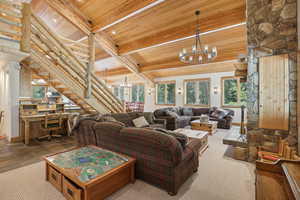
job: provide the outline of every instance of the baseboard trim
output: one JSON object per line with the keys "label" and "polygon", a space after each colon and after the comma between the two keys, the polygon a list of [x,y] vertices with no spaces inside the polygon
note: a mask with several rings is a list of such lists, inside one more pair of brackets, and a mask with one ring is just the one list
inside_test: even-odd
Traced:
{"label": "baseboard trim", "polygon": [[22,136],[17,136],[19,137],[15,137],[11,138],[11,141],[9,142],[14,143],[23,142],[24,140]]}
{"label": "baseboard trim", "polygon": [[[232,122],[232,125],[239,126],[242,124],[239,122]],[[247,126],[247,123],[244,123],[245,126]]]}

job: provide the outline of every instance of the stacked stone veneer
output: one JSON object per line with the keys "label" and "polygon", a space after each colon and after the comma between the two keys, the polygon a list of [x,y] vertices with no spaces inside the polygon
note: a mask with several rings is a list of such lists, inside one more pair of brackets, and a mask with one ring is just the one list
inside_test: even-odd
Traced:
{"label": "stacked stone veneer", "polygon": [[[248,132],[249,154],[249,160],[255,160],[257,155],[256,149],[259,146],[269,151],[277,151],[277,145],[279,137],[287,137],[290,145],[296,147],[297,141],[297,65],[297,51],[298,47],[297,28],[297,0],[247,0],[247,26],[248,48],[248,83]],[[258,129],[259,111],[259,56],[256,52],[258,48],[272,50],[272,55],[285,54],[289,54],[289,100],[290,112],[289,131],[272,130]]]}

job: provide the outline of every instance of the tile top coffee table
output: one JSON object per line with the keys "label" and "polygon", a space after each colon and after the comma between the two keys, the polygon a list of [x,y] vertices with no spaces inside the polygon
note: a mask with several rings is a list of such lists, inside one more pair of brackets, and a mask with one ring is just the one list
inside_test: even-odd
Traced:
{"label": "tile top coffee table", "polygon": [[210,135],[214,135],[212,134],[216,133],[217,129],[217,123],[219,122],[215,121],[202,122],[199,120],[195,120],[191,122],[191,127],[193,130],[197,130],[208,131]]}
{"label": "tile top coffee table", "polygon": [[69,200],[98,200],[103,199],[127,184],[135,181],[134,174],[134,165],[136,160],[130,157],[94,146],[87,146],[85,147],[77,148],[45,157],[43,158],[46,162],[46,180],[50,182],[54,186]]}
{"label": "tile top coffee table", "polygon": [[200,145],[201,145],[199,149],[200,156],[208,147],[208,133],[207,131],[193,130],[185,128],[179,128],[181,129],[176,129],[174,132],[180,133],[185,135],[191,139],[194,140],[192,139],[200,140]]}

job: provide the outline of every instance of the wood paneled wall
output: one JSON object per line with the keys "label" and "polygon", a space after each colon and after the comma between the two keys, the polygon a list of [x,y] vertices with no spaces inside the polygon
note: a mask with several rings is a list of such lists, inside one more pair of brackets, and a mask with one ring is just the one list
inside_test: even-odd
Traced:
{"label": "wood paneled wall", "polygon": [[259,65],[260,82],[259,87],[260,92],[259,103],[260,101],[259,127],[261,128],[281,130],[289,130],[289,104],[288,99],[289,85],[288,62],[289,62],[287,53],[286,55],[281,55],[264,57],[260,58]]}

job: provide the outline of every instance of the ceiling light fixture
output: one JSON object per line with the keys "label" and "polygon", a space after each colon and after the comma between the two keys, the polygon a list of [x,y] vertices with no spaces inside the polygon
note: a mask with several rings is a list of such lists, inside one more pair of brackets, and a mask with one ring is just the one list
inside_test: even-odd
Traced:
{"label": "ceiling light fixture", "polygon": [[53,21],[55,23],[57,23],[57,19],[54,18]]}
{"label": "ceiling light fixture", "polygon": [[198,64],[207,63],[213,60],[217,55],[217,49],[218,48],[214,47],[210,50],[208,46],[209,45],[205,45],[203,49],[203,47],[200,40],[200,19],[199,21],[200,10],[196,10],[195,14],[197,18],[197,25],[195,37],[195,43],[196,44],[192,45],[191,51],[190,51],[185,48],[182,49],[179,54],[180,61],[189,64]]}
{"label": "ceiling light fixture", "polygon": [[112,34],[115,35],[116,35],[116,31],[112,31]]}
{"label": "ceiling light fixture", "polygon": [[0,13],[4,16],[7,16],[7,14],[5,13]]}

